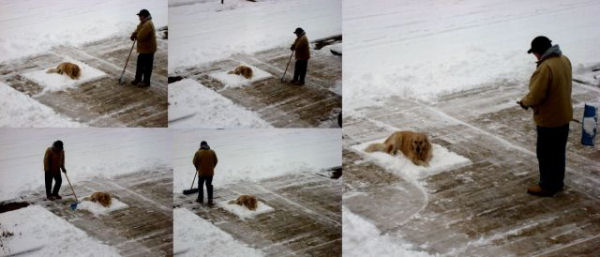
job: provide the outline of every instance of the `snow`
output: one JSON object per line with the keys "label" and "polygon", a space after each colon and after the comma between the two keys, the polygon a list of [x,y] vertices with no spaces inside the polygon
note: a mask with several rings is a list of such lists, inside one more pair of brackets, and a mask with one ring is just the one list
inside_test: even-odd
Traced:
{"label": "snow", "polygon": [[43,91],[63,91],[69,88],[73,88],[77,86],[106,76],[105,73],[86,64],[79,61],[71,60],[65,60],[56,64],[57,65],[63,62],[70,62],[79,66],[80,70],[80,77],[77,79],[72,79],[65,74],[51,73],[47,73],[47,70],[51,68],[57,68],[55,66],[42,70],[33,71],[23,74],[23,76],[43,87]]}
{"label": "snow", "polygon": [[342,243],[342,255],[351,257],[368,256],[379,256],[383,257],[387,256],[400,257],[421,257],[438,256],[436,255],[431,255],[426,252],[417,251],[412,249],[413,247],[408,243],[398,238],[393,237],[389,235],[382,235],[380,231],[370,222],[363,218],[351,212],[350,210],[343,206],[342,208],[343,216],[342,214],[343,223],[342,228],[343,232]]}
{"label": "snow", "polygon": [[174,83],[169,84],[169,120],[174,122],[170,123],[168,127],[179,128],[190,128],[194,127],[213,128],[235,127],[240,128],[262,128],[271,127],[267,122],[263,120],[255,113],[235,104],[230,100],[197,82],[191,79],[185,79]]}
{"label": "snow", "polygon": [[[65,157],[65,166],[72,183],[76,185],[78,181],[87,181],[97,176],[109,178],[113,176],[144,170],[154,170],[158,167],[168,167],[171,161],[168,149],[171,144],[169,131],[165,129],[119,128],[88,128],[84,129],[4,129],[0,135],[0,201],[16,198],[21,194],[37,189],[43,195],[44,180],[43,159],[45,151],[56,139],[64,141]],[[63,173],[63,183],[62,190],[69,190]]]}
{"label": "snow", "polygon": [[597,125],[596,119],[593,117],[585,117],[587,118],[583,118],[583,129],[587,135],[595,135],[595,133]]}
{"label": "snow", "polygon": [[244,65],[249,67],[253,70],[253,75],[250,79],[246,79],[246,78],[240,75],[228,74],[229,71],[233,71],[237,67],[232,67],[226,71],[219,71],[208,74],[211,77],[215,79],[225,85],[224,89],[231,88],[235,88],[239,87],[248,86],[256,82],[272,77],[270,73],[264,71],[254,66],[246,64],[239,64]]}
{"label": "snow", "polygon": [[383,142],[386,138],[382,139],[363,143],[352,146],[352,149],[362,153],[367,161],[372,161],[381,167],[411,181],[415,182],[419,180],[439,173],[470,164],[470,160],[464,157],[450,151],[444,147],[436,144],[432,144],[432,158],[429,163],[429,167],[419,166],[415,165],[400,152],[395,156],[390,155],[382,152],[376,152],[368,153],[363,150],[370,144]]}
{"label": "snow", "polygon": [[230,235],[209,222],[199,217],[187,209],[181,208],[174,208],[173,213],[174,222],[173,231],[174,246],[173,249],[174,255],[183,257],[190,256],[215,256],[248,257],[258,257],[266,255],[259,250],[253,248],[235,239]]}
{"label": "snow", "polygon": [[170,2],[169,14],[171,35],[169,46],[169,53],[168,62],[174,65],[169,65],[169,74],[188,66],[198,65],[199,61],[206,63],[226,58],[235,53],[250,53],[280,47],[289,47],[295,39],[293,32],[296,27],[301,27],[306,31],[309,41],[342,33],[341,0],[324,1],[316,0],[270,0],[253,3],[240,0],[228,0],[223,7],[219,1],[204,1],[190,5],[182,1]]}
{"label": "snow", "polygon": [[0,82],[0,106],[2,106],[2,111],[0,111],[0,127],[81,127],[85,125],[72,120],[69,118],[59,114],[47,106],[40,103],[34,99],[9,86],[2,82]]}
{"label": "snow", "polygon": [[124,203],[113,197],[111,201],[111,205],[107,207],[105,207],[99,203],[90,201],[88,200],[84,200],[79,203],[78,203],[76,211],[77,210],[85,210],[90,212],[94,215],[96,216],[101,215],[105,215],[110,214],[110,212],[122,209],[128,208],[128,205]]}
{"label": "snow", "polygon": [[174,176],[174,192],[178,194],[189,188],[195,172],[192,161],[201,141],[205,140],[216,153],[218,160],[213,181],[214,188],[243,181],[250,182],[295,173],[317,172],[323,169],[340,166],[342,162],[341,149],[341,129],[245,129],[223,130],[191,130],[177,130],[173,136],[172,145]]}
{"label": "snow", "polygon": [[168,17],[168,9],[167,2],[163,0],[134,0],[130,1],[110,0],[91,0],[87,1],[69,0],[50,0],[46,1],[26,0],[17,1],[5,0],[0,0],[0,44],[0,62],[23,57],[47,51],[53,47],[60,45],[68,45],[77,46],[113,36],[128,38],[130,33],[134,31],[139,21],[136,13],[144,7],[149,10],[153,18],[153,22],[156,28],[167,25]]}
{"label": "snow", "polygon": [[45,209],[36,205],[32,205],[25,208],[0,214],[0,222],[5,230],[12,232],[14,236],[3,239],[4,248],[2,248],[3,254],[15,254],[29,250],[40,249],[27,253],[27,256],[87,256],[91,257],[98,256],[120,256],[117,250],[98,241],[90,237],[83,231],[79,229]]}
{"label": "snow", "polygon": [[228,203],[232,200],[235,201],[235,199],[225,201],[217,202],[216,205],[237,216],[243,220],[247,219],[251,219],[258,215],[274,211],[274,209],[268,205],[267,205],[259,200],[257,202],[257,207],[255,211],[250,210],[244,206],[238,205],[234,203]]}
{"label": "snow", "polygon": [[597,15],[600,11],[600,2],[585,0],[565,1],[555,0],[506,1],[500,0],[480,1],[474,0],[452,1],[409,1],[381,0],[365,3],[359,0],[350,0],[343,3],[344,45],[343,74],[344,86],[344,110],[347,115],[362,107],[381,105],[387,96],[399,96],[434,103],[440,95],[485,86],[501,86],[507,84],[521,84],[525,95],[530,76],[535,68],[535,56],[526,54],[533,37],[540,35],[547,35],[555,44],[559,44],[564,54],[570,58],[575,72],[599,63],[600,49],[596,47],[600,35],[597,31]]}

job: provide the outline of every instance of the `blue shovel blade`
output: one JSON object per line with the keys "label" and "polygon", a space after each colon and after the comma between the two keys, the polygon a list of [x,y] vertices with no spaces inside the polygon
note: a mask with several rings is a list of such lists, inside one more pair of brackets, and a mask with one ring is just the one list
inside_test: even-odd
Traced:
{"label": "blue shovel blade", "polygon": [[77,208],[77,204],[79,203],[75,202],[73,203],[71,203],[70,206],[72,210],[75,210]]}

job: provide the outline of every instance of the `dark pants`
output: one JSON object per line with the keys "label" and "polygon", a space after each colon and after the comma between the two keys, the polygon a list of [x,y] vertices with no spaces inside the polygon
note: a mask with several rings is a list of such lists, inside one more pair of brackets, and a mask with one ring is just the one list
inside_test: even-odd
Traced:
{"label": "dark pants", "polygon": [[153,65],[154,53],[150,53],[148,54],[139,54],[137,60],[137,64],[135,77],[135,81],[140,81],[146,84],[150,84],[150,80],[153,67]]}
{"label": "dark pants", "polygon": [[199,200],[203,202],[203,193],[204,189],[203,188],[203,184],[206,184],[207,191],[208,197],[208,202],[212,202],[213,196],[213,189],[212,182],[213,176],[199,176],[198,185],[199,192],[198,197]]}
{"label": "dark pants", "polygon": [[563,185],[563,180],[565,175],[566,155],[566,146],[569,130],[569,123],[560,127],[551,128],[541,127],[537,126],[537,144],[536,148],[539,165],[540,177],[539,186],[545,190],[554,191],[562,189]]}
{"label": "dark pants", "polygon": [[[46,193],[47,197],[51,195],[58,195],[61,186],[62,180],[60,172],[58,173],[45,172],[45,183]],[[52,187],[52,182],[53,178],[55,181],[54,191],[51,191]]]}
{"label": "dark pants", "polygon": [[304,84],[307,71],[308,60],[296,60],[294,72],[293,81],[299,81],[299,82]]}

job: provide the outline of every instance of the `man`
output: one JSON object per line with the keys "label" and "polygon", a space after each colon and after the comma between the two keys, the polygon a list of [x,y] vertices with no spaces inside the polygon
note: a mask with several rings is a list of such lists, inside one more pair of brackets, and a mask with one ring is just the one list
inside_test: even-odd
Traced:
{"label": "man", "polygon": [[310,57],[309,43],[304,30],[301,28],[297,28],[294,32],[297,37],[291,48],[292,51],[295,51],[295,56],[296,60],[293,79],[290,83],[297,85],[304,85],[307,71],[308,60]]}
{"label": "man", "polygon": [[[46,193],[47,199],[52,201],[58,199],[63,199],[58,193],[60,189],[62,181],[60,170],[65,173],[67,172],[64,165],[64,159],[65,159],[63,147],[63,142],[59,140],[54,142],[52,146],[46,149],[44,160],[45,182]],[[55,182],[54,190],[51,191],[52,187],[52,180],[56,181]]]}
{"label": "man", "polygon": [[531,48],[527,53],[533,53],[538,60],[536,70],[531,77],[529,85],[529,93],[518,102],[526,111],[530,106],[534,112],[533,116],[537,127],[537,142],[536,149],[539,165],[540,179],[538,184],[528,187],[527,193],[539,196],[551,196],[562,190],[566,163],[566,146],[569,129],[569,123],[572,119],[573,111],[571,99],[572,79],[572,68],[569,59],[563,55],[558,45],[552,46],[550,40],[543,36],[537,36],[531,43]]}
{"label": "man", "polygon": [[136,15],[138,15],[140,22],[135,31],[131,35],[130,40],[137,40],[137,52],[139,53],[137,63],[135,78],[131,83],[134,86],[139,84],[140,87],[149,87],[153,66],[154,53],[157,51],[157,45],[154,26],[151,20],[152,18],[148,10],[143,9]]}
{"label": "man", "polygon": [[198,174],[198,185],[199,193],[196,202],[203,204],[203,185],[205,182],[208,196],[208,206],[213,206],[213,190],[212,181],[214,174],[214,168],[216,167],[218,160],[215,152],[212,150],[210,148],[206,141],[202,141],[200,145],[200,149],[196,152],[193,159],[193,163],[195,167]]}

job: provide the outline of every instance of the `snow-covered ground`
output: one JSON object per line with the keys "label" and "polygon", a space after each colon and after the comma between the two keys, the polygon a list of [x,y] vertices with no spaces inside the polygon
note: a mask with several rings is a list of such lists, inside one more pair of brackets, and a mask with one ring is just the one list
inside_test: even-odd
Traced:
{"label": "snow-covered ground", "polygon": [[230,202],[235,199],[228,200],[215,203],[218,206],[229,212],[234,214],[243,220],[252,218],[259,214],[267,213],[273,211],[274,209],[268,205],[259,200],[258,201],[256,210],[250,210],[244,206],[238,205]]}
{"label": "snow-covered ground", "polygon": [[480,1],[474,0],[452,1],[438,1],[434,0],[414,1],[376,0],[368,3],[358,0],[350,0],[343,3],[344,47],[343,71],[344,89],[344,114],[351,115],[358,107],[382,104],[381,99],[393,95],[414,98],[424,101],[435,101],[439,95],[484,86],[500,86],[507,83],[520,83],[526,93],[529,77],[535,68],[535,57],[526,53],[533,37],[544,34],[561,47],[563,53],[571,59],[575,73],[599,63],[600,49],[596,46],[600,39],[597,16],[600,11],[600,2],[593,0],[576,0],[572,1],[548,0],[507,1],[503,0]]}
{"label": "snow-covered ground", "polygon": [[343,207],[343,233],[342,242],[343,256],[355,257],[366,256],[379,256],[383,257],[392,256],[399,257],[403,256],[410,257],[428,257],[433,256],[428,253],[416,250],[411,250],[412,247],[409,243],[400,241],[396,238],[383,234],[369,221],[351,212],[351,211]]}
{"label": "snow-covered ground", "polygon": [[0,106],[2,106],[2,115],[0,115],[0,127],[11,127],[15,128],[30,127],[82,127],[84,124],[73,121],[69,118],[59,114],[53,110],[21,92],[14,89],[4,83],[0,82]]}
{"label": "snow-covered ground", "polygon": [[223,6],[217,1],[169,1],[170,36],[169,51],[169,74],[183,67],[201,64],[225,58],[234,53],[251,53],[272,48],[291,45],[296,37],[293,33],[296,27],[301,27],[306,31],[308,38],[312,40],[326,37],[342,33],[341,0],[333,0],[324,1],[316,0],[267,0],[254,3],[243,0],[227,0]]}
{"label": "snow-covered ground", "polygon": [[337,129],[247,129],[225,130],[193,130],[174,130],[172,147],[174,171],[174,192],[179,193],[184,189],[188,189],[193,178],[195,170],[192,161],[201,141],[205,140],[216,153],[218,161],[212,185],[220,186],[241,181],[255,181],[296,172],[306,172],[315,171],[341,165],[341,130]]}
{"label": "snow-covered ground", "polygon": [[28,73],[23,74],[23,76],[35,82],[39,85],[42,86],[44,91],[62,91],[68,89],[87,82],[93,81],[106,76],[104,72],[91,67],[81,62],[73,60],[64,60],[73,63],[79,66],[80,70],[80,77],[76,79],[72,79],[65,74],[51,73],[46,72],[51,68],[57,68],[55,67],[48,67],[48,69],[41,70],[32,71]]}
{"label": "snow-covered ground", "polygon": [[[135,128],[115,129],[87,128],[83,129],[0,129],[0,201],[14,198],[27,191],[34,190],[44,190],[44,181],[43,160],[45,151],[56,140],[64,141],[65,157],[65,166],[72,183],[91,179],[96,176],[113,177],[111,176],[157,167],[169,166],[170,160],[169,150],[170,140],[170,132],[166,129],[139,129]],[[68,187],[63,173],[63,190]]]}
{"label": "snow-covered ground", "polygon": [[173,212],[174,224],[173,228],[174,248],[173,253],[179,256],[210,256],[253,257],[265,256],[261,251],[250,247],[235,239],[230,235],[209,222],[199,217],[187,209],[181,208],[175,208]]}
{"label": "snow-covered ground", "polygon": [[47,210],[42,207],[36,205],[32,205],[21,209],[0,214],[0,221],[2,231],[12,232],[13,236],[1,238],[3,245],[1,249],[3,255],[10,256],[40,256],[82,256],[97,257],[121,256],[115,248],[108,246],[90,237],[83,231]]}
{"label": "snow-covered ground", "polygon": [[169,120],[173,121],[168,127],[181,128],[193,128],[197,127],[208,128],[260,128],[271,127],[268,123],[260,118],[257,114],[235,104],[232,101],[197,82],[191,79],[186,79],[170,84],[169,85]]}
{"label": "snow-covered ground", "polygon": [[167,1],[161,0],[134,0],[130,1],[110,0],[90,0],[86,1],[70,0],[50,0],[46,1],[26,0],[18,1],[0,0],[0,53],[0,63],[5,61],[46,51],[57,45],[79,45],[113,36],[121,36],[127,38],[136,27],[139,21],[136,15],[140,9],[144,8],[149,10],[153,18],[153,22],[156,28],[167,25],[168,17],[168,10]]}

